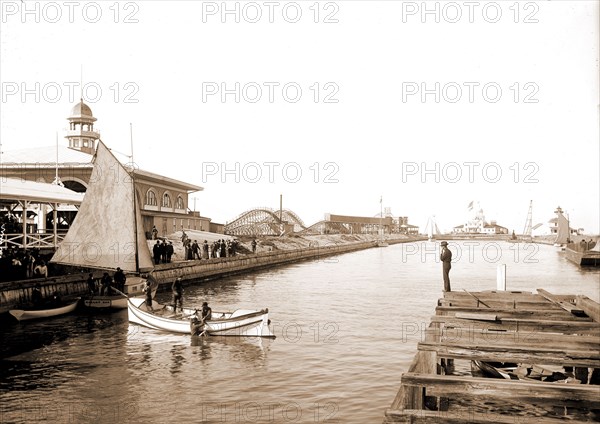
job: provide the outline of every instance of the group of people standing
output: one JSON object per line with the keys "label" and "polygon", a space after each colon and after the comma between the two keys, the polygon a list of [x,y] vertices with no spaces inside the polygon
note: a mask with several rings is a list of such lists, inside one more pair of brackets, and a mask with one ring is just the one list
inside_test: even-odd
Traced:
{"label": "group of people standing", "polygon": [[171,259],[174,254],[174,249],[173,245],[171,241],[167,242],[166,240],[161,241],[157,240],[156,244],[153,247],[153,257],[155,265],[162,263],[170,263]]}
{"label": "group of people standing", "polygon": [[0,266],[2,276],[1,280],[18,280],[36,278],[48,278],[48,267],[37,249],[29,250],[22,250],[6,249],[0,258]]}
{"label": "group of people standing", "polygon": [[113,292],[113,281],[114,283],[114,288],[123,293],[125,290],[126,276],[123,270],[119,267],[118,267],[112,278],[108,272],[104,272],[98,284],[97,280],[94,278],[92,273],[89,273],[87,281],[88,289],[90,295],[94,295],[98,294],[102,296],[109,295]]}
{"label": "group of people standing", "polygon": [[198,260],[214,258],[221,258],[235,256],[238,249],[238,241],[235,239],[222,239],[216,240],[209,244],[207,240],[206,240],[200,245],[196,239],[192,241],[183,230],[182,238],[182,242],[184,249],[186,260]]}

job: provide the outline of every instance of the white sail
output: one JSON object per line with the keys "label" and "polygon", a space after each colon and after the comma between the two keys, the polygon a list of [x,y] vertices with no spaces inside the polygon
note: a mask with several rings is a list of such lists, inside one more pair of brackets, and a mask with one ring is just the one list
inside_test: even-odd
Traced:
{"label": "white sail", "polygon": [[561,212],[557,212],[557,236],[554,244],[562,244],[560,245],[566,244],[569,237],[569,223],[565,216]]}
{"label": "white sail", "polygon": [[137,196],[134,201],[135,193],[132,180],[128,172],[103,143],[99,141],[95,157],[93,169],[86,193],[78,213],[65,238],[52,258],[50,262],[86,267],[115,269],[120,266],[124,271],[135,272],[152,269],[153,265],[150,253],[141,224],[141,218]]}

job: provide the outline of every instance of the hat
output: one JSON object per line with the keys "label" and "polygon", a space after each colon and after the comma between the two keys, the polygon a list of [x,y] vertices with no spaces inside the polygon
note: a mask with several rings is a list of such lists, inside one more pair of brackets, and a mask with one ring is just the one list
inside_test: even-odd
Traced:
{"label": "hat", "polygon": [[445,241],[442,241],[441,244],[441,246],[446,246],[449,244]]}
{"label": "hat", "polygon": [[203,306],[208,306],[208,303],[207,302],[203,302],[202,305]]}

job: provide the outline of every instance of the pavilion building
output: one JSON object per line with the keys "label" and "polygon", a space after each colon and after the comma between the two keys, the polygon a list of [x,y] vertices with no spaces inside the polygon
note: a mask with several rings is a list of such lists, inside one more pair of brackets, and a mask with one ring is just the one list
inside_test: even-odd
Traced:
{"label": "pavilion building", "polygon": [[[0,177],[37,182],[58,184],[76,192],[85,193],[89,185],[93,166],[92,160],[100,135],[99,131],[93,127],[96,121],[90,108],[83,100],[74,106],[68,119],[69,127],[65,136],[67,143],[58,143],[54,146],[39,147],[1,152]],[[184,229],[203,231],[222,232],[222,225],[212,223],[210,218],[204,217],[189,208],[190,194],[203,190],[202,187],[141,169],[134,169],[133,174],[137,196],[140,203],[144,231],[149,238],[154,225],[157,229],[160,237]],[[44,207],[40,207],[36,213],[37,219],[25,222],[35,231],[42,232],[53,227],[53,214],[46,215]],[[74,205],[64,205],[59,208],[58,215],[59,228],[66,230],[74,218],[77,210]],[[10,206],[3,202],[4,213],[11,212]]]}

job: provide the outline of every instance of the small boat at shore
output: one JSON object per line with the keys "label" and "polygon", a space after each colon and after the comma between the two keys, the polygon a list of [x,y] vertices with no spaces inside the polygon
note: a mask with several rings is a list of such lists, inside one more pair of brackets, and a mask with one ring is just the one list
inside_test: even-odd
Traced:
{"label": "small boat at shore", "polygon": [[[83,305],[89,308],[112,309],[127,309],[127,298],[130,297],[143,295],[143,290],[148,279],[136,276],[132,276],[127,278],[125,285],[125,289],[123,293],[111,295],[89,295],[83,298]],[[155,295],[158,285],[155,285],[153,289],[153,296]]]}
{"label": "small boat at shore", "polygon": [[[128,299],[128,314],[129,322],[141,325],[153,329],[185,334],[191,334],[191,320],[198,315],[199,310],[190,308],[184,308],[182,313],[176,313],[172,306],[162,305],[156,302],[152,302],[152,310],[148,309],[144,297],[133,297]],[[269,325],[268,309],[256,310],[245,310],[239,309],[233,312],[212,312],[212,319],[205,322],[204,333],[213,336],[275,337]]]}
{"label": "small boat at shore", "polygon": [[45,309],[31,309],[27,310],[17,309],[10,310],[9,313],[13,316],[19,321],[31,320],[35,319],[48,318],[67,314],[73,312],[77,307],[78,303],[80,299],[78,298],[74,302],[60,307]]}

